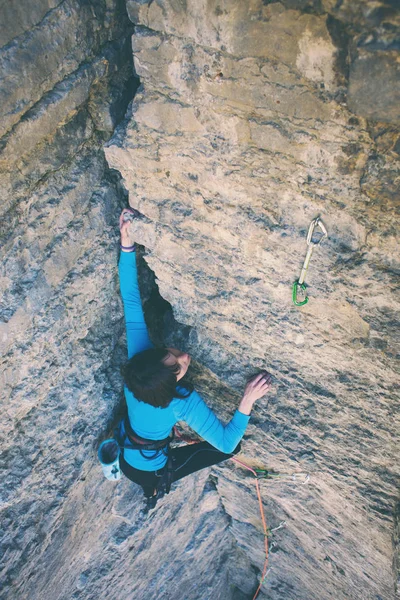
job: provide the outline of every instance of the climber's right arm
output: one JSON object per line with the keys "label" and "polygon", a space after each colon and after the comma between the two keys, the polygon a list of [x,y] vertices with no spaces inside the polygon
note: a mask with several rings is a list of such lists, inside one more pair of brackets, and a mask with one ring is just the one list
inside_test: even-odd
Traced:
{"label": "climber's right arm", "polygon": [[124,251],[124,248],[132,248],[132,243],[128,234],[129,221],[124,221],[123,216],[125,209],[120,216],[121,246],[121,252],[119,262],[119,267],[120,287],[124,308],[127,335],[128,357],[129,358],[142,351],[153,347],[148,334],[147,326],[145,321],[142,307],[138,282],[136,260],[136,252],[133,250]]}

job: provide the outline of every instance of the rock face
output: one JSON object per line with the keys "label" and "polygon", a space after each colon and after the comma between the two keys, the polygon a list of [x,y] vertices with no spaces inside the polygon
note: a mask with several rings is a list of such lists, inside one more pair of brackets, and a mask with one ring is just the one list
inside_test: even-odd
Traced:
{"label": "rock face", "polygon": [[[95,457],[99,441],[108,433],[122,402],[119,368],[126,355],[116,269],[117,249],[116,216],[126,199],[143,214],[131,232],[146,249],[139,262],[146,315],[155,341],[182,347],[195,357],[191,375],[196,388],[224,419],[233,415],[247,376],[264,367],[273,372],[275,390],[256,406],[244,442],[243,461],[285,473],[309,473],[310,482],[288,476],[261,484],[268,527],[287,525],[272,533],[268,576],[259,595],[272,600],[394,600],[398,577],[399,511],[395,484],[398,473],[397,278],[398,273],[397,214],[399,188],[398,14],[395,3],[363,0],[203,1],[40,0],[4,3],[0,21],[1,105],[0,186],[2,402],[1,559],[1,600],[128,600],[137,599],[248,600],[254,596],[263,564],[263,534],[252,477],[231,462],[180,481],[147,519],[141,515],[142,491],[125,479],[114,485],[104,480]],[[307,278],[310,303],[295,308],[290,293],[305,256],[308,224],[321,214],[330,238],[314,251]],[[142,84],[134,98],[138,74]]]}
{"label": "rock face", "polygon": [[111,417],[120,392],[120,381],[114,385],[107,372],[120,331],[121,314],[116,283],[116,242],[115,217],[124,198],[116,178],[108,170],[102,146],[123,116],[135,90],[130,43],[133,26],[126,14],[125,3],[115,0],[101,2],[64,1],[60,2],[6,2],[1,5],[0,52],[1,73],[0,228],[2,270],[0,275],[1,319],[0,325],[2,470],[1,487],[1,598],[56,598],[34,581],[36,577],[43,582],[52,575],[41,558],[56,531],[63,527],[60,520],[69,493],[80,476],[87,457],[96,458],[92,448]]}
{"label": "rock face", "polygon": [[[278,514],[288,522],[270,559],[271,572],[263,590],[267,598],[393,598],[392,543],[395,490],[398,382],[395,370],[398,256],[396,211],[399,191],[398,48],[395,33],[399,14],[382,4],[380,16],[372,3],[359,3],[360,12],[352,11],[350,1],[337,10],[328,2],[312,7],[260,2],[128,2],[128,12],[136,27],[133,43],[134,64],[142,84],[134,100],[131,115],[107,145],[106,154],[110,166],[120,171],[132,205],[144,215],[132,234],[147,247],[146,261],[155,272],[162,297],[171,302],[176,320],[190,328],[185,348],[232,389],[241,389],[248,374],[265,367],[275,375],[276,392],[256,406],[244,454],[280,471],[306,471],[312,474],[309,488],[268,487],[269,518],[275,520]],[[299,309],[292,304],[291,285],[299,275],[306,250],[306,233],[311,220],[321,214],[330,238],[314,251],[308,276],[310,302]],[[231,532],[252,563],[262,568],[261,548],[255,555],[255,538],[243,535],[245,515],[235,502],[219,490],[234,525]]]}

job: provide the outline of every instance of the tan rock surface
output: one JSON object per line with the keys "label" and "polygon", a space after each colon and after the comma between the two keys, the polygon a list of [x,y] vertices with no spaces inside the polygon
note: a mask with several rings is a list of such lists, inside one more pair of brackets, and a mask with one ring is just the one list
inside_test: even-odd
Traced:
{"label": "tan rock surface", "polygon": [[[343,85],[336,59],[340,51],[327,26],[327,15],[305,15],[277,4],[227,2],[179,4],[167,1],[127,4],[131,17],[138,26],[133,39],[134,63],[143,84],[133,103],[131,117],[106,147],[107,162],[121,172],[132,205],[145,216],[134,228],[134,236],[147,247],[146,261],[155,272],[162,297],[171,302],[176,320],[192,328],[185,348],[229,385],[240,389],[247,375],[261,367],[273,371],[277,390],[269,400],[259,403],[252,419],[244,453],[282,471],[302,470],[312,473],[310,487],[289,491],[276,488],[268,490],[272,518],[284,511],[291,520],[270,560],[271,574],[263,592],[270,598],[393,598],[391,539],[398,464],[398,375],[395,362],[398,352],[397,240],[398,155],[394,149],[399,130],[389,128],[390,147],[383,150],[373,125],[353,115],[335,93]],[[299,275],[306,250],[305,238],[310,221],[321,214],[330,238],[313,253],[308,276],[310,302],[300,309],[292,304],[291,285]],[[232,528],[251,560],[261,569],[262,556]],[[239,524],[245,515],[230,499],[225,508]],[[386,176],[389,188],[378,183]]]}

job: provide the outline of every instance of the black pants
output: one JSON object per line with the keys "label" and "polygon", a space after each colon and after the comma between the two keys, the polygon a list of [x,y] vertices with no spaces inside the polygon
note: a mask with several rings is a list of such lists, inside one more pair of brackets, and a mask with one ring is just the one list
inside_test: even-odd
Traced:
{"label": "black pants", "polygon": [[[240,442],[231,454],[226,454],[218,450],[207,442],[202,442],[176,448],[170,448],[170,455],[172,459],[173,472],[172,475],[172,482],[176,481],[190,474],[228,459],[240,451]],[[136,469],[127,463],[120,454],[120,467],[125,476],[142,487],[145,495],[148,498],[152,496],[163,474],[166,467],[157,471],[145,471]]]}

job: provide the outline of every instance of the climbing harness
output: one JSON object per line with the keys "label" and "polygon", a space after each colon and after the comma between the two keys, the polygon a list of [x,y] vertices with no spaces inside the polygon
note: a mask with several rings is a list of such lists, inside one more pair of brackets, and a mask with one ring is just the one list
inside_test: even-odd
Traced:
{"label": "climbing harness", "polygon": [[[133,431],[127,416],[119,422],[114,430],[114,438],[106,439],[100,446],[98,450],[98,457],[105,477],[109,480],[116,481],[121,478],[120,457],[124,455],[124,449],[139,450],[142,456],[149,460],[159,457],[162,452],[167,458],[167,462],[160,477],[157,487],[157,493],[160,492],[159,497],[164,494],[169,493],[172,482],[173,474],[172,460],[169,454],[169,446],[174,437],[174,430],[172,430],[170,436],[161,440],[153,440],[143,438]],[[148,454],[153,451],[152,455]]]}
{"label": "climbing harness", "polygon": [[[142,456],[150,460],[159,456],[161,452],[166,456],[168,456],[168,447],[174,438],[174,430],[172,430],[170,436],[161,440],[154,440],[143,438],[133,431],[127,416],[118,424],[117,439],[124,449],[132,449],[139,450]],[[149,456],[144,454],[145,451],[155,451],[155,456]]]}
{"label": "climbing harness", "polygon": [[[308,230],[307,239],[308,250],[304,261],[302,270],[299,279],[294,283],[292,295],[293,301],[296,306],[304,306],[308,301],[308,297],[306,293],[306,284],[304,283],[310,261],[314,248],[320,244],[324,238],[328,237],[327,231],[320,217],[315,218],[317,219],[312,220]],[[304,300],[300,301],[298,298],[298,291],[299,287],[304,293]],[[315,231],[318,227],[322,231],[318,232]]]}
{"label": "climbing harness", "polygon": [[[156,492],[153,496],[148,499],[147,505],[147,509],[155,507],[157,500],[170,492],[174,472],[172,460],[169,451],[170,444],[174,438],[174,428],[168,437],[161,440],[154,440],[143,438],[136,433],[131,426],[127,415],[118,424],[114,432],[115,437],[121,449],[122,455],[125,449],[138,450],[145,459],[152,460],[159,457],[161,453],[167,457],[167,461],[160,473],[159,479],[155,488]],[[153,450],[153,455],[147,454]]]}

